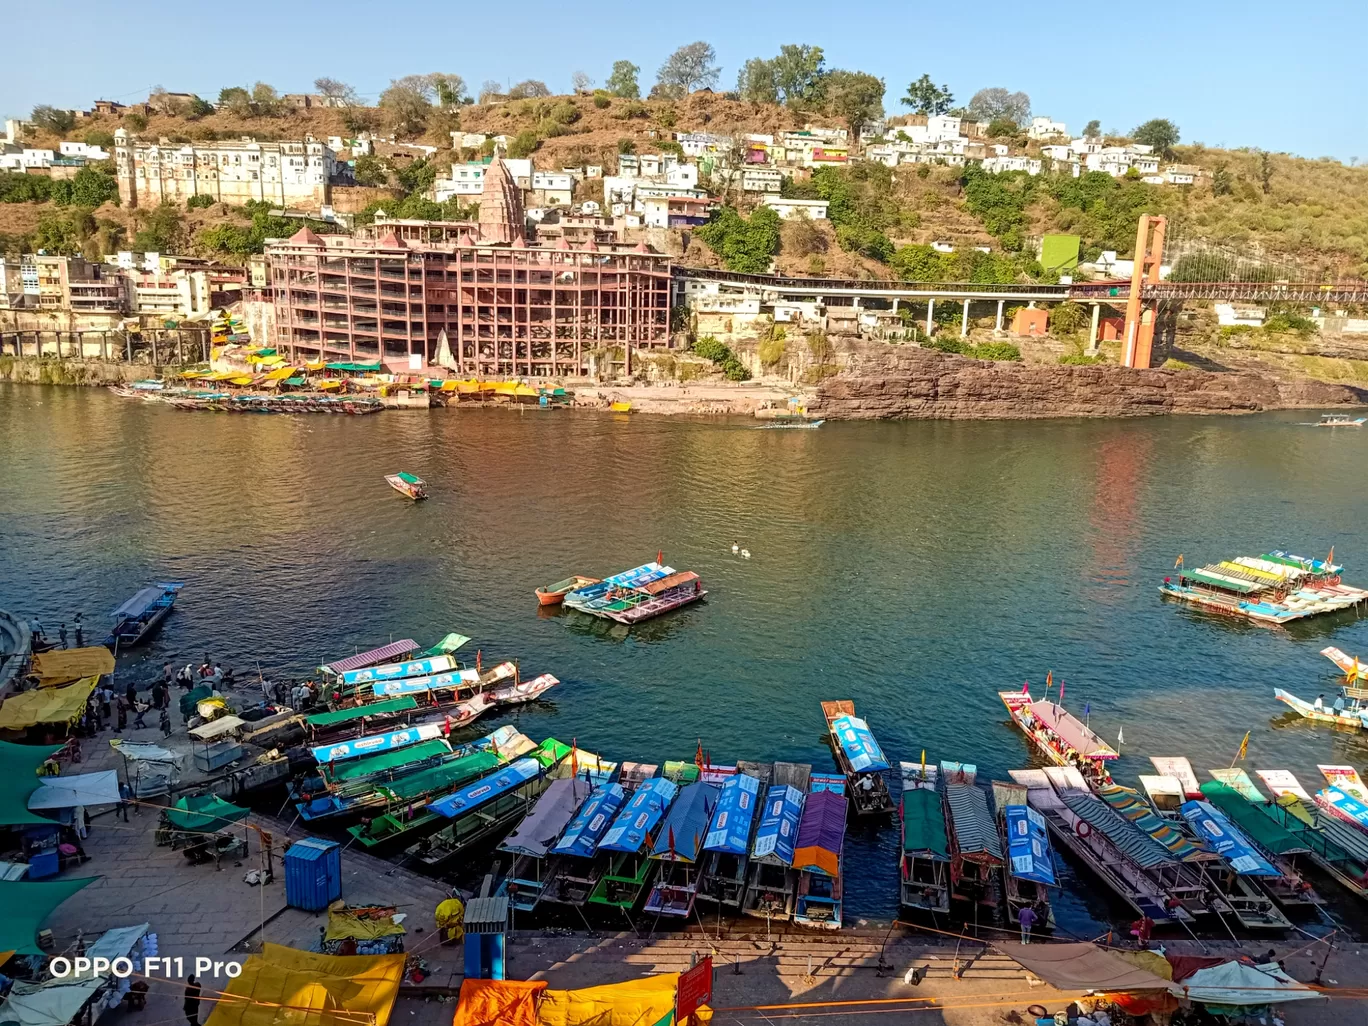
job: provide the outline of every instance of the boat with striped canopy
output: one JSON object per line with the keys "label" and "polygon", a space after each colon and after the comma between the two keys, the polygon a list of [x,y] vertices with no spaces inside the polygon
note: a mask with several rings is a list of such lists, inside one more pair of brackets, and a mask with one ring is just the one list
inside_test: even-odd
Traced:
{"label": "boat with striped canopy", "polygon": [[1242,616],[1262,624],[1281,624],[1311,616],[1344,611],[1368,600],[1368,592],[1343,584],[1341,577],[1343,567],[1330,561],[1310,559],[1280,550],[1275,550],[1257,557],[1238,557],[1193,569],[1179,568],[1177,581],[1167,576],[1160,587],[1162,596],[1178,599],[1221,614]]}
{"label": "boat with striped canopy", "polygon": [[952,886],[951,897],[995,908],[1001,903],[999,872],[1004,863],[1003,849],[985,790],[976,784],[977,768],[972,764],[942,760],[939,767],[940,785],[945,798],[951,855],[950,877]]}

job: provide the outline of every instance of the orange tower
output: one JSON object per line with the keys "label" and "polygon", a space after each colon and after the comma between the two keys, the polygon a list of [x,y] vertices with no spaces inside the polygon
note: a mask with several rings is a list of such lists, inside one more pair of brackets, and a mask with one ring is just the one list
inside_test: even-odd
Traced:
{"label": "orange tower", "polygon": [[1159,283],[1167,218],[1161,215],[1141,215],[1138,227],[1133,273],[1127,308],[1122,362],[1124,366],[1143,369],[1150,367],[1158,301],[1143,302],[1142,297],[1143,285]]}

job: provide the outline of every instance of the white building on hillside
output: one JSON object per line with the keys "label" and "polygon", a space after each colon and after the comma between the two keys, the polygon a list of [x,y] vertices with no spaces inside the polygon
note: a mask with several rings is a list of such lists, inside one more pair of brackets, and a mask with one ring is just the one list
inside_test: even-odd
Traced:
{"label": "white building on hillside", "polygon": [[1055,121],[1045,116],[1037,116],[1032,118],[1031,123],[1026,132],[1029,138],[1038,140],[1050,138],[1067,136],[1067,128],[1065,123]]}
{"label": "white building on hillside", "polygon": [[796,217],[806,217],[812,220],[827,220],[829,203],[827,200],[788,199],[768,193],[762,200],[762,204],[773,209],[785,220]]}

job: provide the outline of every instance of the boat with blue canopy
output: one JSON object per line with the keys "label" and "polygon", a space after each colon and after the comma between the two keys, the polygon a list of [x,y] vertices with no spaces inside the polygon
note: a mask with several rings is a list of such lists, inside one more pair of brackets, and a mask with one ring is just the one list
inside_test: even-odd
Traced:
{"label": "boat with blue canopy", "polygon": [[548,879],[549,857],[554,846],[580,809],[594,792],[594,785],[584,778],[576,775],[553,780],[512,834],[501,843],[498,850],[511,860],[496,893],[508,897],[512,907],[520,911],[531,911],[539,902]]}
{"label": "boat with blue canopy", "polygon": [[352,688],[357,686],[376,682],[428,676],[447,672],[457,668],[457,662],[453,656],[445,654],[408,661],[361,668],[342,673],[340,678],[343,688]]}
{"label": "boat with blue canopy", "polygon": [[589,902],[631,910],[637,904],[657,864],[648,857],[656,831],[679,792],[678,785],[663,777],[653,777],[640,783],[625,806],[620,810],[599,846],[599,851],[609,854],[609,864],[590,897]]}
{"label": "boat with blue canopy", "polygon": [[758,824],[762,790],[766,790],[771,768],[763,763],[739,762],[735,773],[720,781],[720,792],[704,842],[704,857],[696,901],[713,903],[739,910],[745,893],[749,854]]}
{"label": "boat with blue canopy", "polygon": [[786,920],[792,917],[796,900],[797,873],[793,866],[798,829],[812,772],[810,765],[776,762],[773,767],[772,782],[767,790],[750,856],[747,883],[742,906],[743,913],[771,920]]}
{"label": "boat with blue canopy", "polygon": [[1056,925],[1049,887],[1058,887],[1058,875],[1045,817],[1028,805],[1027,786],[1014,782],[994,781],[992,785],[997,825],[1006,854],[1004,881],[1009,923],[1018,922],[1020,910],[1029,907],[1036,914],[1035,929],[1044,930],[1053,929]]}
{"label": "boat with blue canopy", "polygon": [[594,789],[551,850],[552,862],[547,869],[547,881],[541,896],[542,901],[581,906],[587,901],[607,866],[607,858],[596,858],[599,843],[626,800],[626,791],[620,783],[610,783]]}
{"label": "boat with blue canopy", "polygon": [[645,905],[645,911],[659,915],[687,917],[693,908],[701,873],[700,860],[704,853],[703,846],[721,790],[715,785],[701,780],[684,786],[670,808],[663,824],[656,834],[649,858],[662,864]]}
{"label": "boat with blue canopy", "polygon": [[[1181,815],[1198,838],[1221,859],[1208,868],[1208,878],[1214,882],[1229,910],[1244,927],[1253,930],[1286,930],[1291,928],[1291,923],[1266,892],[1255,884],[1266,878],[1280,879],[1283,873],[1270,862],[1238,827],[1212,804],[1202,800],[1190,800],[1180,808]],[[1221,867],[1227,868],[1225,874],[1219,871]]]}
{"label": "boat with blue canopy", "polygon": [[104,641],[104,646],[113,650],[134,646],[146,641],[159,627],[172,610],[178,593],[185,585],[180,582],[161,582],[143,588],[113,611],[110,616],[114,622],[114,627]]}
{"label": "boat with blue canopy", "polygon": [[379,734],[321,745],[310,749],[310,753],[320,766],[324,766],[349,759],[396,750],[425,741],[440,738],[443,734],[443,725],[438,723],[425,723]]}
{"label": "boat with blue canopy", "polygon": [[596,608],[595,603],[604,604],[608,593],[620,588],[635,589],[665,578],[675,573],[674,569],[657,562],[651,562],[609,577],[566,594],[563,600],[563,606],[588,612]]}
{"label": "boat with blue canopy", "polygon": [[706,593],[697,574],[691,571],[678,571],[655,561],[567,593],[563,601],[565,607],[591,615],[630,625],[665,613],[704,598]]}
{"label": "boat with blue canopy", "polygon": [[793,866],[798,872],[798,887],[793,919],[798,925],[836,931],[842,926],[843,887],[841,865],[846,823],[847,806],[843,782],[823,780],[811,789],[805,802],[797,836]]}
{"label": "boat with blue canopy", "polygon": [[374,696],[378,699],[408,695],[424,695],[439,691],[447,690],[458,691],[463,688],[472,688],[479,682],[481,675],[479,671],[471,668],[417,677],[373,682],[369,686]]}
{"label": "boat with blue canopy", "polygon": [[943,800],[937,787],[938,767],[927,763],[923,752],[923,763],[901,762],[902,788],[901,802],[902,848],[900,862],[900,900],[903,907],[922,911],[948,913],[950,908],[950,852]]}
{"label": "boat with blue canopy", "polygon": [[864,719],[856,717],[853,703],[849,701],[822,701],[821,706],[828,729],[828,737],[837,765],[845,776],[846,788],[857,815],[881,815],[891,813],[894,807],[885,776],[891,767]]}
{"label": "boat with blue canopy", "polygon": [[471,847],[503,833],[520,820],[551,781],[550,772],[570,749],[554,739],[547,739],[530,754],[519,758],[489,775],[464,786],[429,804],[426,808],[450,822],[435,833],[405,850],[405,855],[414,864],[429,872],[440,872]]}

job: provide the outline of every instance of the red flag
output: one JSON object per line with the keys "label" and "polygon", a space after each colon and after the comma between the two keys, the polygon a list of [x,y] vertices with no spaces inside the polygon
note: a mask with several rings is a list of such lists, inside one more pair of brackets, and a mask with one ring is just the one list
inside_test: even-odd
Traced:
{"label": "red flag", "polygon": [[704,764],[704,757],[700,738],[698,740],[695,758],[695,765],[701,770]]}
{"label": "red flag", "polygon": [[572,771],[571,775],[572,779],[576,777],[578,773],[577,746],[577,738],[572,738],[571,765]]}
{"label": "red flag", "polygon": [[1061,706],[1063,703],[1065,687],[1065,683],[1062,679],[1059,689],[1059,697],[1058,701]]}
{"label": "red flag", "polygon": [[1022,694],[1029,694],[1029,681],[1024,681],[1021,691]]}
{"label": "red flag", "polygon": [[1052,685],[1052,671],[1047,671],[1047,676],[1045,684],[1045,688],[1047,692]]}
{"label": "red flag", "polygon": [[657,563],[663,565],[663,550],[658,550],[656,560]]}
{"label": "red flag", "polygon": [[675,835],[672,825],[668,830],[668,846],[670,859],[673,860],[676,858],[675,843]]}

